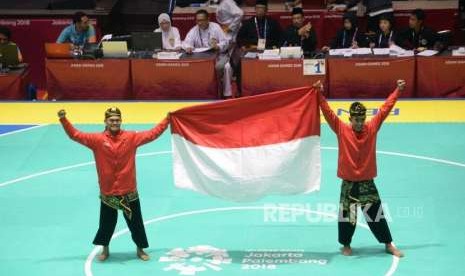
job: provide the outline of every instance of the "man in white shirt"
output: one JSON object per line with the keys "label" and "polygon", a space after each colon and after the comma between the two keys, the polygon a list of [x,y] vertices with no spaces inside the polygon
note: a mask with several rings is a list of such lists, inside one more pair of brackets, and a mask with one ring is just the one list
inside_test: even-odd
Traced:
{"label": "man in white shirt", "polygon": [[200,10],[196,12],[196,19],[197,25],[192,28],[188,33],[183,43],[183,48],[188,54],[192,54],[195,49],[204,48],[204,49],[208,48],[219,53],[216,64],[216,68],[218,79],[223,81],[223,84],[221,88],[223,97],[229,99],[232,95],[231,83],[232,71],[229,61],[229,56],[227,52],[229,48],[229,41],[219,24],[213,22],[209,22],[209,13],[205,10]]}

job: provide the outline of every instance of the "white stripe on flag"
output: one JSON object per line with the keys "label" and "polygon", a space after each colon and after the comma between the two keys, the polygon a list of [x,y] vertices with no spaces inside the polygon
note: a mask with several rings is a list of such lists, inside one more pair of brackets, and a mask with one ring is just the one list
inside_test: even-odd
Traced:
{"label": "white stripe on flag", "polygon": [[172,134],[174,182],[177,187],[191,190],[229,200],[241,202],[252,201],[268,195],[287,195],[305,193],[319,190],[321,165],[320,154],[320,136],[311,136],[281,143],[262,146],[229,149],[204,147],[191,143],[178,134]]}

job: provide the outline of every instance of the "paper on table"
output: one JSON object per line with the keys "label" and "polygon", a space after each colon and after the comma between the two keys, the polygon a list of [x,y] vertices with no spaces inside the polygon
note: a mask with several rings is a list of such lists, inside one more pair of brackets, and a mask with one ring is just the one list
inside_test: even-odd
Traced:
{"label": "paper on table", "polygon": [[206,47],[202,48],[195,48],[193,51],[193,53],[200,53],[209,51],[211,48],[209,47]]}
{"label": "paper on table", "polygon": [[280,50],[278,49],[275,49],[271,50],[266,50],[262,53],[264,54],[259,54],[259,59],[270,60],[277,60],[281,59],[280,52]]}
{"label": "paper on table", "polygon": [[281,56],[279,55],[272,55],[258,54],[259,59],[262,60],[281,60]]}
{"label": "paper on table", "polygon": [[340,49],[330,49],[329,51],[329,55],[332,56],[341,55],[341,54],[338,50]]}
{"label": "paper on table", "polygon": [[390,49],[388,48],[374,48],[373,51],[374,55],[389,55],[390,53]]}
{"label": "paper on table", "polygon": [[393,45],[389,47],[390,53],[391,56],[404,57],[409,57],[414,56],[414,51],[410,50],[406,50],[396,45]]}
{"label": "paper on table", "polygon": [[465,48],[463,47],[458,48],[460,49],[452,50],[452,56],[465,56]]}
{"label": "paper on table", "polygon": [[258,56],[256,52],[247,52],[244,57],[246,58],[253,59],[257,58],[257,56]]}
{"label": "paper on table", "polygon": [[396,45],[391,45],[389,48],[390,52],[390,56],[391,55],[395,56],[402,55],[405,53],[405,49],[402,48]]}
{"label": "paper on table", "polygon": [[397,56],[400,57],[409,57],[414,56],[414,51],[412,50],[405,50],[401,53],[397,53]]}
{"label": "paper on table", "polygon": [[280,53],[280,49],[274,49],[272,50],[265,50],[263,53],[263,55],[279,55]]}
{"label": "paper on table", "polygon": [[416,56],[433,56],[437,54],[438,52],[439,51],[431,50],[425,50],[416,54],[418,55]]}
{"label": "paper on table", "polygon": [[352,51],[348,51],[346,52],[345,52],[343,56],[346,57],[352,57],[353,53]]}
{"label": "paper on table", "polygon": [[330,49],[329,54],[331,56],[343,56],[349,53],[352,54],[352,49],[348,48],[343,48],[341,49]]}
{"label": "paper on table", "polygon": [[157,59],[166,60],[180,59],[180,58],[182,55],[182,53],[172,52],[160,52],[155,55],[154,55]]}
{"label": "paper on table", "polygon": [[357,48],[352,50],[354,50],[354,53],[352,54],[359,55],[368,55],[372,54],[371,48]]}

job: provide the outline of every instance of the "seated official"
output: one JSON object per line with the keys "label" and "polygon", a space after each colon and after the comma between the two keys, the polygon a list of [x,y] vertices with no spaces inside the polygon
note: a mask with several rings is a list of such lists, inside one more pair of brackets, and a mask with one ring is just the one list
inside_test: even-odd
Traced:
{"label": "seated official", "polygon": [[379,20],[379,30],[375,36],[371,37],[370,48],[389,48],[394,45],[399,45],[399,38],[398,33],[394,31],[393,26],[393,18],[389,14],[385,16],[381,16]]}
{"label": "seated official", "polygon": [[209,13],[205,10],[198,10],[195,15],[197,24],[188,33],[183,43],[183,47],[187,54],[192,54],[195,48],[209,48],[219,53],[216,63],[216,70],[218,78],[223,81],[222,91],[220,91],[225,98],[228,98],[232,96],[232,89],[231,85],[232,75],[232,70],[229,61],[229,57],[227,54],[229,47],[229,41],[219,24],[209,21]]}
{"label": "seated official", "polygon": [[235,43],[237,35],[241,26],[244,13],[242,9],[238,6],[235,0],[221,0],[216,12],[216,20],[221,26],[227,37],[231,42],[231,43]]}
{"label": "seated official", "polygon": [[267,16],[268,4],[267,0],[257,0],[255,7],[255,16],[244,22],[238,34],[237,41],[238,45],[246,50],[260,50],[278,48],[282,45],[281,40],[281,27],[277,21]]}
{"label": "seated official", "polygon": [[367,46],[367,39],[365,35],[360,31],[357,25],[357,19],[355,13],[347,13],[343,15],[343,28],[338,31],[335,38],[332,39],[330,46],[325,46],[321,49],[324,51],[329,51],[329,49],[355,48],[363,47]]}
{"label": "seated official", "polygon": [[75,45],[81,46],[87,43],[96,43],[96,36],[94,27],[90,24],[90,20],[86,14],[82,12],[76,12],[73,17],[73,23],[65,28],[61,33],[58,38],[56,42],[59,43],[71,43]]}
{"label": "seated official", "polygon": [[21,52],[19,48],[15,43],[11,41],[11,33],[10,29],[6,27],[0,26],[0,46],[3,45],[14,45],[17,47],[18,59],[21,64],[23,62],[23,58]]}
{"label": "seated official", "polygon": [[424,24],[426,17],[425,12],[420,9],[416,9],[411,12],[409,19],[409,28],[402,33],[401,34],[401,44],[403,48],[411,50],[416,50],[420,52],[427,49],[439,49],[437,32],[428,27]]}
{"label": "seated official", "polygon": [[171,50],[178,51],[182,49],[182,45],[179,30],[175,27],[172,26],[171,20],[168,14],[164,13],[161,13],[158,18],[158,22],[160,27],[155,30],[154,32],[161,32],[162,34],[162,44],[163,50]]}
{"label": "seated official", "polygon": [[284,33],[283,40],[283,46],[290,47],[296,47],[298,46],[302,48],[305,56],[308,56],[315,51],[317,45],[317,41],[316,32],[309,21],[306,25],[305,22],[304,13],[302,8],[294,8],[292,12],[292,25],[287,28]]}

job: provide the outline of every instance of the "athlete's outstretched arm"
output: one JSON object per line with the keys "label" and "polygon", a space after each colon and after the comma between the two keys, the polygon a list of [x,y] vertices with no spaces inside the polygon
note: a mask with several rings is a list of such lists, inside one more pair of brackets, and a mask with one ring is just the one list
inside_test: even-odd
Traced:
{"label": "athlete's outstretched arm", "polygon": [[378,112],[374,117],[372,120],[372,122],[376,128],[377,129],[379,129],[384,121],[387,117],[397,101],[398,98],[403,91],[404,91],[406,84],[405,80],[397,80],[397,85],[396,89],[392,92],[385,102],[380,108]]}
{"label": "athlete's outstretched arm", "polygon": [[136,146],[140,146],[147,143],[152,141],[159,137],[165,131],[169,125],[170,120],[170,116],[168,113],[168,116],[164,118],[161,122],[151,129],[147,131],[138,132],[136,135]]}
{"label": "athlete's outstretched arm", "polygon": [[94,148],[93,147],[96,143],[96,135],[92,133],[85,133],[78,130],[70,123],[66,117],[66,112],[63,108],[62,110],[58,111],[58,116],[61,123],[65,131],[70,138],[75,141],[81,144],[90,148]]}
{"label": "athlete's outstretched arm", "polygon": [[319,81],[315,83],[314,82],[313,87],[318,94],[318,99],[320,108],[326,120],[331,128],[336,134],[339,133],[340,125],[341,127],[342,122],[334,112],[329,105],[326,99],[323,95],[322,92],[324,87],[320,80]]}

